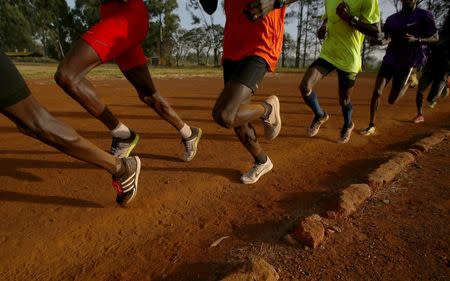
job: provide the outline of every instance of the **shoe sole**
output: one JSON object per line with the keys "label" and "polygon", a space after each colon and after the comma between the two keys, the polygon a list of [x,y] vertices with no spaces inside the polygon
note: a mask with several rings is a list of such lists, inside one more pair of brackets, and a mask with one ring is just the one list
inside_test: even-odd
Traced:
{"label": "shoe sole", "polygon": [[270,104],[272,105],[272,110],[274,110],[275,114],[275,121],[277,125],[276,124],[275,129],[271,135],[265,135],[265,138],[268,140],[272,140],[276,138],[279,134],[281,130],[281,121],[280,104],[279,100],[277,96],[272,96],[268,98],[276,99],[275,100],[274,104]]}
{"label": "shoe sole", "polygon": [[198,128],[198,135],[195,142],[194,143],[195,148],[194,153],[190,158],[191,159],[184,159],[183,158],[184,162],[188,162],[192,161],[195,157],[197,153],[198,149],[198,144],[202,136],[202,129],[200,128]]}
{"label": "shoe sole", "polygon": [[341,137],[338,141],[339,144],[343,144],[348,143],[351,137],[352,132],[354,129],[355,125],[356,124],[352,123],[352,127],[349,130],[349,137],[346,139],[341,139]]}
{"label": "shoe sole", "polygon": [[256,183],[262,176],[269,172],[273,169],[273,163],[271,163],[271,165],[269,169],[264,171],[259,174],[257,178],[253,181],[243,181],[241,178],[241,183],[242,183],[247,185]]}
{"label": "shoe sole", "polygon": [[128,203],[132,201],[135,197],[138,191],[138,184],[141,167],[141,162],[139,157],[138,156],[134,156],[135,159],[137,163],[136,175],[135,188],[130,198],[125,202],[124,202],[121,204],[120,205],[124,207],[128,205]]}
{"label": "shoe sole", "polygon": [[313,137],[317,135],[319,131],[321,126],[326,122],[327,122],[330,116],[331,115],[327,114],[326,117],[321,123],[319,127],[315,133],[314,134],[310,134],[309,129],[308,131],[308,135],[309,137]]}
{"label": "shoe sole", "polygon": [[118,158],[124,158],[129,157],[129,156],[134,148],[135,148],[138,143],[140,139],[140,138],[139,134],[136,134],[136,136],[130,145],[130,146],[125,155]]}

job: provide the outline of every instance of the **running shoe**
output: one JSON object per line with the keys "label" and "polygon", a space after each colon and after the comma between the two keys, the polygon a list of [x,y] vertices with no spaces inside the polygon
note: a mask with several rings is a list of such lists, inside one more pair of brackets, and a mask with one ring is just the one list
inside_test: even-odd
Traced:
{"label": "running shoe", "polygon": [[191,127],[192,133],[190,137],[186,139],[182,139],[182,142],[184,146],[183,159],[186,163],[192,160],[195,156],[197,152],[198,148],[198,144],[202,135],[202,129],[198,128]]}
{"label": "running shoe", "polygon": [[441,94],[441,98],[447,98],[445,97],[449,96],[449,88],[447,87],[445,87],[442,92]]}
{"label": "running shoe", "polygon": [[113,137],[111,146],[110,151],[111,154],[115,156],[120,158],[124,158],[128,157],[139,141],[140,138],[139,135],[134,132],[130,130],[130,137],[126,139],[115,137]]}
{"label": "running shoe", "polygon": [[343,128],[341,131],[340,136],[338,140],[338,143],[343,144],[347,143],[350,139],[352,132],[355,126],[353,122],[349,128]]}
{"label": "running shoe", "polygon": [[416,116],[413,120],[414,123],[416,124],[421,123],[425,121],[424,118],[424,116],[423,115],[420,115]]}
{"label": "running shoe", "polygon": [[267,173],[272,170],[273,166],[273,165],[271,161],[267,156],[267,160],[265,163],[261,164],[257,164],[255,163],[251,169],[247,172],[242,175],[240,179],[243,184],[252,184],[257,182],[261,176]]}
{"label": "running shoe", "polygon": [[362,135],[367,136],[374,135],[376,131],[376,127],[374,126],[370,126],[365,129],[364,129],[359,133]]}
{"label": "running shoe", "polygon": [[120,205],[124,207],[131,201],[132,201],[137,193],[139,176],[141,168],[141,164],[140,159],[136,156],[124,158],[122,162],[125,167],[125,173],[118,177],[113,177],[112,185],[117,193],[116,202]]}
{"label": "running shoe", "polygon": [[322,125],[329,119],[329,116],[325,111],[324,114],[322,117],[315,117],[312,122],[309,128],[308,129],[308,135],[311,137],[315,136],[318,133],[321,126]]}
{"label": "running shoe", "polygon": [[427,105],[429,109],[430,107],[432,109],[436,106],[437,102],[438,101],[433,101],[431,102],[427,101]]}
{"label": "running shoe", "polygon": [[280,105],[278,97],[274,95],[268,97],[265,101],[267,104],[271,105],[272,109],[271,113],[270,114],[267,119],[263,120],[264,124],[265,134],[265,138],[269,140],[272,140],[276,138],[280,132],[281,128],[281,124]]}

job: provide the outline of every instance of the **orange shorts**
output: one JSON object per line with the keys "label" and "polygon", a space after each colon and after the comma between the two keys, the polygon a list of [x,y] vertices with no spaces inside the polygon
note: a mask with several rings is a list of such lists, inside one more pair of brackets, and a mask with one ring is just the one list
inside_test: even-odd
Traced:
{"label": "orange shorts", "polygon": [[142,49],[141,44],[147,36],[148,30],[148,10],[143,0],[130,0],[126,3],[115,1],[111,1],[100,6],[100,16],[101,20],[94,26],[89,29],[82,37],[97,53],[103,63],[110,61],[115,60],[121,70],[125,71],[140,65],[146,64],[147,60]]}

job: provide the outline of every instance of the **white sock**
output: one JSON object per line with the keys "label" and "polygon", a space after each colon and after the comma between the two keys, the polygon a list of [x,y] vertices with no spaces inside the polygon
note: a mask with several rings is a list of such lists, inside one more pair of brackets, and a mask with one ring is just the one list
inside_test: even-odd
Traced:
{"label": "white sock", "polygon": [[120,122],[116,128],[112,130],[111,131],[112,136],[115,137],[125,139],[129,138],[131,135],[130,129],[122,123]]}
{"label": "white sock", "polygon": [[189,138],[192,134],[191,128],[185,123],[184,125],[179,131],[183,139],[185,139]]}

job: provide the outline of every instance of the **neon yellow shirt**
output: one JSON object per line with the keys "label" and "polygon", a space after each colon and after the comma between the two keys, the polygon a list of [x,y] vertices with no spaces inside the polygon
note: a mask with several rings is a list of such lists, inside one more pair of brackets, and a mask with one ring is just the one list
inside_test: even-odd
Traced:
{"label": "neon yellow shirt", "polygon": [[[364,38],[363,34],[342,20],[336,13],[336,8],[343,0],[325,0],[325,14],[324,16],[327,20],[327,34],[321,49],[320,58],[324,59],[332,64],[337,68],[344,71],[352,73],[358,73],[361,69],[361,51]],[[350,6],[350,15],[358,17],[360,21],[370,24],[376,23],[380,21],[380,14],[378,0],[344,0]]]}

